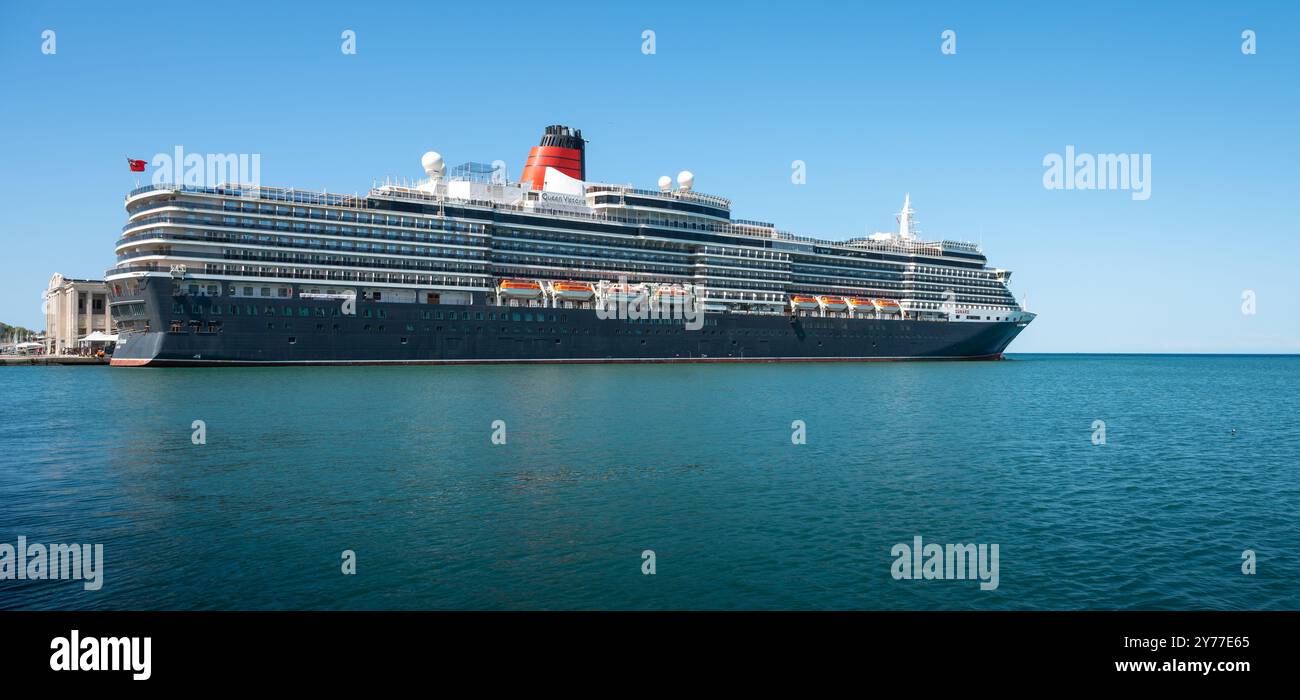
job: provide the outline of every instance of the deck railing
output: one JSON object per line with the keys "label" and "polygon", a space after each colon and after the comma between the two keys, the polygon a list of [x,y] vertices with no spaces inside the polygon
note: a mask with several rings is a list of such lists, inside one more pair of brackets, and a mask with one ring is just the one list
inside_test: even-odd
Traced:
{"label": "deck railing", "polygon": [[[586,212],[549,207],[540,202],[532,202],[529,206],[468,198],[457,198],[407,187],[388,185],[372,188],[366,197],[310,192],[292,189],[230,185],[212,187],[182,186],[165,183],[132,189],[129,197],[156,190],[165,190],[317,205],[366,209],[366,201],[372,199],[414,200],[432,204],[465,206],[524,213],[544,213],[553,217],[629,225],[647,228],[661,228],[722,234],[746,239],[769,238],[795,243],[851,250],[870,250],[905,254],[941,256],[946,252],[981,253],[979,247],[973,243],[944,240],[937,241],[881,240],[860,237],[843,240],[835,240],[799,235],[777,229],[761,222],[737,219],[731,223],[701,222],[687,222],[668,219],[623,217],[598,211]],[[588,184],[587,192],[628,192],[662,197],[665,193],[616,185]],[[719,197],[697,193],[677,193],[684,196],[715,200],[729,206],[729,201]]]}

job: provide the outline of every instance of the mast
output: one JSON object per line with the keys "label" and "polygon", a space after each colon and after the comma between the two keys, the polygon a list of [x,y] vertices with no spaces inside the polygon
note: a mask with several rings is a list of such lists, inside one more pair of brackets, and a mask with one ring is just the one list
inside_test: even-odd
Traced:
{"label": "mast", "polygon": [[914,221],[915,210],[910,207],[910,193],[907,192],[902,210],[898,213],[899,231],[899,237],[904,240],[914,240],[915,236],[912,228]]}

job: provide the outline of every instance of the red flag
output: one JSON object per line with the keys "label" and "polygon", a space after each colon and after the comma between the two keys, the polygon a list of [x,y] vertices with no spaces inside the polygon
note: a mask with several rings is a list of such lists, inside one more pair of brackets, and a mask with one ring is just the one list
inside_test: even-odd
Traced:
{"label": "red flag", "polygon": [[133,160],[128,157],[127,159],[131,172],[144,172],[146,167],[146,161],[142,160]]}

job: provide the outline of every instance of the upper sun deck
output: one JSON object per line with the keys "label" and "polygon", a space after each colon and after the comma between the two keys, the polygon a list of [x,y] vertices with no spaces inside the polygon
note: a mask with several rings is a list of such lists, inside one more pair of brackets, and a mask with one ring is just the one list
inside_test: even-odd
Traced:
{"label": "upper sun deck", "polygon": [[729,212],[731,207],[731,201],[724,197],[687,190],[652,190],[640,189],[627,185],[587,183],[585,190],[589,195],[595,193],[609,193],[666,203],[682,201],[701,204]]}
{"label": "upper sun deck", "polygon": [[[946,240],[926,241],[894,235],[887,237],[861,237],[839,240],[800,235],[778,229],[771,223],[737,219],[684,221],[669,217],[626,216],[629,210],[621,207],[607,208],[568,205],[558,206],[539,197],[520,202],[507,202],[493,196],[473,197],[454,196],[445,190],[389,184],[376,185],[364,196],[339,194],[294,189],[230,184],[211,187],[162,183],[132,189],[126,198],[127,207],[140,199],[163,193],[185,193],[241,200],[246,203],[269,202],[361,210],[383,210],[385,201],[404,201],[438,205],[455,205],[512,212],[536,214],[559,218],[612,223],[672,230],[702,231],[737,237],[737,245],[746,245],[745,239],[764,239],[782,243],[783,248],[804,249],[827,248],[843,252],[866,251],[909,256],[983,258],[982,250],[975,243]],[[666,201],[689,202],[729,209],[730,201],[719,196],[687,191],[664,192],[638,189],[628,186],[587,183],[587,195],[613,194]]]}

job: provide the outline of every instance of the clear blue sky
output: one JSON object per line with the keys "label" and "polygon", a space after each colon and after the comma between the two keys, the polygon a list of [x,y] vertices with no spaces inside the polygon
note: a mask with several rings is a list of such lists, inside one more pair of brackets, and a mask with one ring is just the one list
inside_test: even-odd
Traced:
{"label": "clear blue sky", "polygon": [[[738,217],[765,220],[797,233],[841,239],[891,227],[905,191],[910,191],[924,235],[982,242],[992,264],[1014,270],[1013,291],[1041,316],[1012,348],[1017,351],[1152,352],[1300,352],[1300,190],[1295,173],[1300,152],[1300,10],[1294,2],[1089,3],[1065,8],[1061,3],[751,3],[725,8],[660,0],[640,3],[311,3],[296,11],[277,3],[3,3],[0,7],[0,134],[3,138],[0,321],[40,328],[40,295],[52,273],[99,278],[113,262],[112,246],[125,217],[121,201],[135,181],[122,156],[146,159],[181,144],[188,152],[261,153],[263,184],[359,193],[383,175],[419,176],[419,155],[437,149],[451,162],[505,160],[513,175],[547,123],[574,124],[589,138],[589,178],[651,187],[658,176],[690,168],[698,190],[731,197]],[[1088,153],[1150,153],[1152,198],[1136,202],[1124,191],[1056,191],[1043,188],[1043,157],[1071,146]],[[807,163],[807,185],[790,184],[791,161]],[[957,31],[957,54],[939,52],[944,29]],[[1243,56],[1241,32],[1256,31],[1259,53]],[[357,32],[357,55],[340,53],[344,29]],[[40,52],[44,29],[56,31],[57,54]],[[1241,313],[1242,291],[1256,292],[1257,314]],[[644,29],[656,31],[656,55],[641,53]]]}

